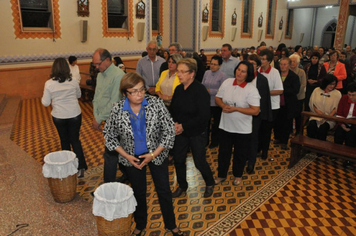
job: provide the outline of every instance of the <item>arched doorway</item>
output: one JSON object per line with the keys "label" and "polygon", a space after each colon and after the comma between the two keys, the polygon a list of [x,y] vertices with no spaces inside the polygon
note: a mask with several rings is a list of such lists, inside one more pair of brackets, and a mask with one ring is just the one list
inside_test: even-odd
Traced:
{"label": "arched doorway", "polygon": [[337,24],[336,19],[334,22],[334,20],[330,22],[329,23],[329,24],[324,27],[322,39],[322,44],[320,44],[324,47],[329,48],[333,47],[334,43],[335,35]]}

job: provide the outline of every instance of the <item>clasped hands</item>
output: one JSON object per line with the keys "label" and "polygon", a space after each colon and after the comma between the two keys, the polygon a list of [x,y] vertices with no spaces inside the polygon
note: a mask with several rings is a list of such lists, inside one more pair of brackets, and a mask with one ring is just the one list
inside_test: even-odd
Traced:
{"label": "clasped hands", "polygon": [[226,113],[231,113],[237,111],[237,107],[232,106],[225,104],[224,105],[222,108],[222,111]]}
{"label": "clasped hands", "polygon": [[130,163],[136,168],[142,170],[143,167],[145,166],[154,159],[150,152],[142,155],[140,155],[138,159],[134,156],[130,155],[129,158],[127,158]]}

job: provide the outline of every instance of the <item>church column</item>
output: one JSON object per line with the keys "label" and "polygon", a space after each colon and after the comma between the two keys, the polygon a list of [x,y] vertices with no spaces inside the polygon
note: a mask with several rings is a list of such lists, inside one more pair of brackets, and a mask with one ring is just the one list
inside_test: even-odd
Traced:
{"label": "church column", "polygon": [[349,0],[340,0],[339,14],[338,17],[336,32],[335,36],[334,47],[336,49],[343,49],[347,26],[349,14]]}

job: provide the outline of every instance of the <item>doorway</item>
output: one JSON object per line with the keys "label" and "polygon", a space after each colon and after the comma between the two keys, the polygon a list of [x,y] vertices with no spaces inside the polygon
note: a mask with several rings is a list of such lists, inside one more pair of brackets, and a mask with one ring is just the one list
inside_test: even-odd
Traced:
{"label": "doorway", "polygon": [[331,21],[324,29],[322,36],[322,43],[321,45],[325,48],[332,48],[334,44],[335,35],[337,23],[336,21]]}

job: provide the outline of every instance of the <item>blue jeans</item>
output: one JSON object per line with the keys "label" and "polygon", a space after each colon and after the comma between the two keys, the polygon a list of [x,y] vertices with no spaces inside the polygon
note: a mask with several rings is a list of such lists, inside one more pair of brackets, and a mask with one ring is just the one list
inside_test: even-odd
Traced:
{"label": "blue jeans", "polygon": [[73,151],[76,155],[79,161],[79,164],[78,169],[87,169],[87,165],[85,160],[83,151],[81,143],[79,139],[79,136],[82,119],[82,115],[81,114],[73,118],[65,119],[61,119],[53,117],[53,121],[56,128],[60,137],[61,144],[62,150],[67,150],[71,151],[71,146],[73,150]]}
{"label": "blue jeans", "polygon": [[194,163],[196,167],[201,173],[204,180],[207,186],[211,186],[215,184],[211,169],[206,159],[206,151],[205,149],[207,137],[207,133],[203,132],[202,134],[196,136],[190,137],[181,134],[176,136],[173,151],[174,164],[176,169],[177,181],[180,188],[186,190],[188,187],[188,183],[186,179],[186,160],[188,148],[190,147],[192,152],[193,156]]}

